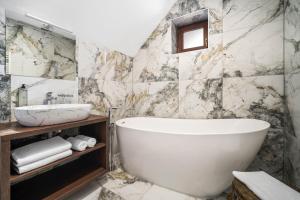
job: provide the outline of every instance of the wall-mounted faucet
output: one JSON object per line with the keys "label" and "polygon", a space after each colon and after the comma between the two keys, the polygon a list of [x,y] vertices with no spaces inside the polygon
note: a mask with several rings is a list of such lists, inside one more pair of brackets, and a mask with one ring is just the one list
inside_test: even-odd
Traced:
{"label": "wall-mounted faucet", "polygon": [[55,103],[55,102],[57,99],[57,98],[52,96],[53,93],[51,92],[47,92],[46,95],[46,97],[43,103],[45,104],[43,105],[47,105]]}

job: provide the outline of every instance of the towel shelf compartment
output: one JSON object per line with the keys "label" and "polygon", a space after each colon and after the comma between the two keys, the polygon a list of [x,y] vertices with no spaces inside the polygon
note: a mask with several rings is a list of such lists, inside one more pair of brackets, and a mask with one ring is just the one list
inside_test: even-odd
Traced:
{"label": "towel shelf compartment", "polygon": [[63,164],[74,160],[77,159],[83,155],[84,155],[91,152],[105,147],[105,144],[103,143],[99,143],[94,146],[96,147],[89,148],[84,151],[80,152],[75,151],[74,150],[72,155],[62,159],[56,161],[41,167],[25,173],[20,175],[14,174],[13,173],[10,177],[10,183],[13,184],[27,179],[35,176],[41,173],[45,172]]}
{"label": "towel shelf compartment", "polygon": [[34,200],[47,199],[51,200],[56,199],[61,199],[67,196],[69,192],[77,189],[75,188],[80,188],[86,183],[94,179],[99,175],[102,175],[106,170],[101,167],[101,162],[95,158],[97,158],[101,152],[101,150],[97,150],[89,154],[87,154],[74,161],[58,167],[54,169],[41,174],[16,184],[12,186],[12,200],[23,200],[25,195],[27,197],[26,199]]}
{"label": "towel shelf compartment", "polygon": [[[56,199],[63,199],[79,189],[94,179],[104,175],[108,169],[108,133],[107,129],[108,125],[106,117],[93,115],[87,119],[79,121],[40,127],[24,127],[16,123],[10,123],[0,126],[0,181],[0,200],[37,199],[45,199],[49,200]],[[23,174],[18,175],[12,170],[10,157],[11,151],[18,143],[24,139],[35,140],[34,138],[40,138],[50,132],[63,130],[67,131],[74,128],[82,134],[96,138],[98,143],[93,147],[81,152],[73,151],[72,155],[53,162]]]}

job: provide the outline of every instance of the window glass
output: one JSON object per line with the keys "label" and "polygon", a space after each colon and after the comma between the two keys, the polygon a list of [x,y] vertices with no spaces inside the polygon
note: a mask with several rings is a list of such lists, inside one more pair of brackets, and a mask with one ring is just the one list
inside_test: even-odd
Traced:
{"label": "window glass", "polygon": [[202,46],[204,46],[203,42],[204,40],[204,29],[202,28],[194,30],[193,30],[186,32],[184,32],[183,37],[183,48],[185,49],[197,47]]}

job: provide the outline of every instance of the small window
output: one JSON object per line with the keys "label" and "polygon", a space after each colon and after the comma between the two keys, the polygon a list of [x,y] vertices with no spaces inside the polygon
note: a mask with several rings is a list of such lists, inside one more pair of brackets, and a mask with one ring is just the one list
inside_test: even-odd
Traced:
{"label": "small window", "polygon": [[194,23],[192,24],[179,27],[176,27],[177,37],[177,53],[185,52],[190,51],[208,48],[208,25],[207,20],[206,22],[202,22]]}

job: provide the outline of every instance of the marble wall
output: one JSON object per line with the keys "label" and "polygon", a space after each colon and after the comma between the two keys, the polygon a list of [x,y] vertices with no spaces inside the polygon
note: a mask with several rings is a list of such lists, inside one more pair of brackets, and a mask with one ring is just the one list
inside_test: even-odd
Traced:
{"label": "marble wall", "polygon": [[285,88],[286,100],[289,112],[287,114],[287,142],[286,149],[287,153],[285,165],[288,168],[287,173],[288,181],[293,185],[300,188],[300,124],[300,2],[297,0],[286,0],[285,3],[286,4],[284,37],[285,73]]}
{"label": "marble wall", "polygon": [[119,108],[113,113],[116,118],[121,118],[130,115],[132,102],[131,98],[132,84],[132,58],[124,54],[104,47],[100,47],[92,43],[88,43],[83,41],[78,41],[78,61],[79,69],[78,73],[79,81],[79,102],[84,103],[89,103],[93,105],[93,113],[98,114],[107,115],[108,110],[111,106]]}
{"label": "marble wall", "polygon": [[[279,179],[283,179],[284,110],[283,102],[284,90],[283,83],[284,79],[283,74],[283,2],[279,0],[259,0],[255,1],[235,0],[178,0],[170,11],[153,32],[133,59],[133,73],[132,100],[133,114],[137,116],[145,116],[191,118],[255,118],[265,120],[271,123],[271,128],[261,150],[249,170],[263,170]],[[172,19],[204,8],[208,8],[209,32],[209,48],[201,50],[176,54],[172,54]]]}
{"label": "marble wall", "polygon": [[10,115],[10,99],[9,95],[10,87],[10,76],[5,76],[5,11],[4,9],[0,7],[0,123],[4,123],[9,121]]}
{"label": "marble wall", "polygon": [[6,42],[7,52],[6,50],[8,67],[7,72],[14,75],[38,77],[71,80],[75,80],[77,74],[76,69],[75,51],[76,47],[75,40],[64,37],[51,32],[42,30],[39,28],[10,19],[6,19]]}

